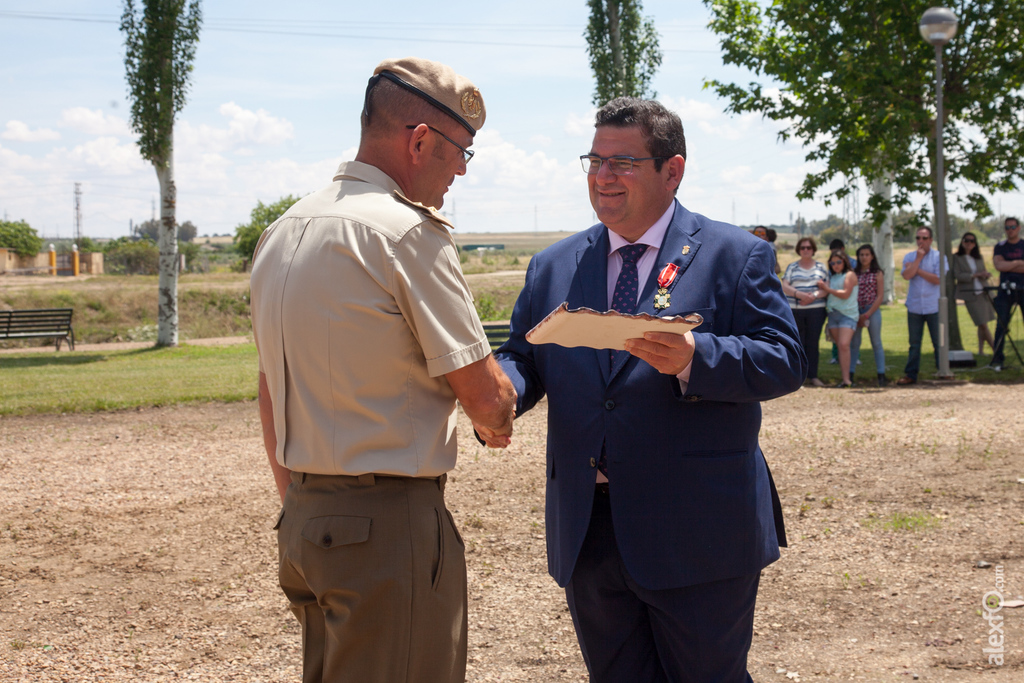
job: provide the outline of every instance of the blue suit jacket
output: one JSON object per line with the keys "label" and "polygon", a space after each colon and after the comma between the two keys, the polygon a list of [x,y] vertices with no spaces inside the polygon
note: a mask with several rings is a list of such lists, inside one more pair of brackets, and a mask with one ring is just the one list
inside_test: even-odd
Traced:
{"label": "blue suit jacket", "polygon": [[[523,336],[560,304],[607,311],[607,229],[600,224],[547,248],[532,259],[511,320],[511,337],[495,355],[518,391],[518,416],[548,395],[546,524],[549,572],[562,587],[569,581],[589,524],[595,485],[595,462],[606,447],[615,538],[626,568],[637,583],[648,589],[673,588],[754,573],[779,557],[768,471],[757,442],[761,417],[759,402],[796,390],[806,375],[806,363],[789,306],[773,273],[774,254],[769,244],[741,229],[689,212],[678,203],[637,311],[666,316],[698,312],[705,320],[694,332],[695,350],[687,392],[684,396],[675,377],[662,374],[640,359],[624,353],[610,369],[607,350],[529,344]],[[668,310],[656,311],[653,306],[657,275],[669,261],[679,266]]]}

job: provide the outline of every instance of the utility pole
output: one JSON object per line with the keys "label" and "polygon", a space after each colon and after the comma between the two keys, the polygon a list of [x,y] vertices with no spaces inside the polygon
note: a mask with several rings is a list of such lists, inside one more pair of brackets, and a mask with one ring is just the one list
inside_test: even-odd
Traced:
{"label": "utility pole", "polygon": [[82,234],[81,189],[81,183],[75,181],[74,186],[74,239],[76,244],[81,242]]}
{"label": "utility pole", "polygon": [[155,222],[155,198],[151,196],[151,220]]}

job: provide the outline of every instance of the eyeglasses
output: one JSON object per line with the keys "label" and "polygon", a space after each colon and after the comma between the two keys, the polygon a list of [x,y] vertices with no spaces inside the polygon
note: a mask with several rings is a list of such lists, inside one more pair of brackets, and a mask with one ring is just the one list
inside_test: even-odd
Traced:
{"label": "eyeglasses", "polygon": [[972,238],[965,238],[961,241],[965,244],[972,244],[976,243],[976,240]]}
{"label": "eyeglasses", "polygon": [[931,236],[915,236],[916,241],[923,241],[932,240]]}
{"label": "eyeglasses", "polygon": [[810,245],[804,244],[806,245],[802,245],[797,249],[800,251],[813,251],[813,247]]}
{"label": "eyeglasses", "polygon": [[842,261],[831,261],[830,260],[829,265],[843,265],[844,262]]}
{"label": "eyeglasses", "polygon": [[1017,225],[1005,225],[1004,228],[1006,231],[1013,230],[1019,228],[1019,224],[1015,224]]}
{"label": "eyeglasses", "polygon": [[627,156],[620,156],[602,157],[595,155],[581,155],[580,158],[583,169],[588,175],[594,175],[598,174],[603,163],[607,162],[609,169],[613,174],[621,176],[632,174],[635,162],[649,160],[664,160],[669,157],[652,157],[638,158]]}
{"label": "eyeglasses", "polygon": [[[463,158],[463,162],[468,164],[475,154],[474,150],[470,150],[463,147],[441,131],[428,124],[424,124],[432,131],[440,135],[449,142],[461,151]],[[416,125],[406,125],[406,129],[413,130],[418,126]]]}

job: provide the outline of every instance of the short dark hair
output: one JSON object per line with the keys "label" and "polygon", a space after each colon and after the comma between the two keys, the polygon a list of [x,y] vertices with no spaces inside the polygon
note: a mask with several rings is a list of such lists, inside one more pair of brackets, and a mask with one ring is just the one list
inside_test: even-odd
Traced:
{"label": "short dark hair", "polygon": [[834,238],[836,239],[831,240],[829,244],[829,250],[841,249],[845,250],[845,246],[844,241],[838,238]]}
{"label": "short dark hair", "polygon": [[[680,117],[655,100],[647,100],[630,97],[619,97],[610,101],[598,110],[595,119],[595,127],[607,126],[620,127],[639,127],[644,138],[651,156],[668,158],[679,155],[686,160],[686,147],[684,131]],[[654,161],[655,170],[661,172],[663,161]]]}
{"label": "short dark hair", "polygon": [[386,135],[402,129],[405,125],[424,123],[444,128],[447,122],[455,120],[419,96],[387,79],[380,79],[366,94],[367,101],[360,119],[362,137],[374,134]]}
{"label": "short dark hair", "polygon": [[809,243],[812,249],[812,253],[817,251],[817,246],[816,242],[813,237],[809,236],[805,236],[798,239],[795,246],[795,251],[799,255],[800,247],[803,243]]}
{"label": "short dark hair", "polygon": [[925,230],[927,231],[930,238],[933,238],[933,232],[931,227],[927,226],[920,226],[915,230],[915,234],[921,230]]}
{"label": "short dark hair", "polygon": [[768,241],[774,243],[777,238],[777,231],[771,228],[767,228],[766,230]]}
{"label": "short dark hair", "polygon": [[1004,219],[1004,227],[1007,222],[1013,221],[1019,228],[1020,223],[1018,219],[1015,217],[1009,216]]}

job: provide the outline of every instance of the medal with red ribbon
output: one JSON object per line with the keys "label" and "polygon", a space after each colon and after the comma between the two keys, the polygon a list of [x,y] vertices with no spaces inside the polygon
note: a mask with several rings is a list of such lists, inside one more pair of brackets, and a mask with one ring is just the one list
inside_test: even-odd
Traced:
{"label": "medal with red ribbon", "polygon": [[667,288],[674,281],[679,269],[678,265],[669,262],[662,270],[659,274],[657,280],[659,288],[656,293],[654,299],[654,308],[660,310],[667,309],[670,304],[670,294]]}

